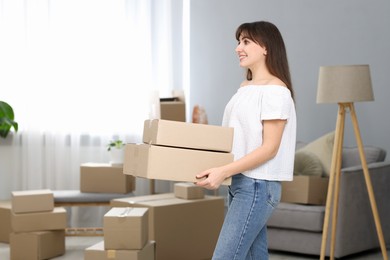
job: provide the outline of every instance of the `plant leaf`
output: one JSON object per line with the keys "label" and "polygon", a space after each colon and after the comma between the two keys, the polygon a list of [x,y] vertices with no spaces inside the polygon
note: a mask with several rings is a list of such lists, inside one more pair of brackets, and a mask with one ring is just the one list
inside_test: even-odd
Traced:
{"label": "plant leaf", "polygon": [[11,120],[14,120],[14,113],[12,107],[7,103],[3,101],[0,101],[0,118],[7,118]]}
{"label": "plant leaf", "polygon": [[14,129],[16,133],[18,130],[18,123],[14,121],[14,113],[12,107],[4,101],[0,101],[0,137],[5,138],[6,138],[9,133],[11,128],[15,128]]}

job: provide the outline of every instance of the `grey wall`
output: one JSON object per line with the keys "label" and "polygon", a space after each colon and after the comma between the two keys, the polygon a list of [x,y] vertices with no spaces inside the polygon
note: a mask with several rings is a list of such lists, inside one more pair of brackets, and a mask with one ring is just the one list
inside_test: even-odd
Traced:
{"label": "grey wall", "polygon": [[[337,104],[316,104],[316,90],[319,66],[327,65],[370,64],[375,101],[355,104],[364,145],[373,145],[385,148],[390,155],[390,115],[390,85],[387,78],[390,74],[390,0],[345,0],[341,1],[335,0],[320,1],[306,0],[275,0],[271,1],[257,0],[232,1],[220,0],[191,0],[190,81],[190,107],[199,104],[205,107],[210,124],[221,124],[224,106],[237,89],[243,78],[244,72],[239,66],[234,50],[236,43],[234,36],[236,27],[241,23],[259,20],[267,20],[276,24],[284,37],[287,48],[291,72],[295,91],[298,122],[297,139],[305,141],[310,141],[326,133],[334,130],[337,113]],[[355,139],[349,114],[347,116],[345,134],[345,145],[356,145]]]}

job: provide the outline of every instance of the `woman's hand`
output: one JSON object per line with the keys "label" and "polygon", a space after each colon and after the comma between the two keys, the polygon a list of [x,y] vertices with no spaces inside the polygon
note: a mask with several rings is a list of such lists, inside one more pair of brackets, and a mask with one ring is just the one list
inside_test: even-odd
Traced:
{"label": "woman's hand", "polygon": [[212,190],[218,189],[222,183],[225,179],[225,175],[222,167],[218,167],[216,168],[212,168],[204,171],[197,175],[196,176],[197,179],[202,179],[195,183],[195,184],[202,187]]}

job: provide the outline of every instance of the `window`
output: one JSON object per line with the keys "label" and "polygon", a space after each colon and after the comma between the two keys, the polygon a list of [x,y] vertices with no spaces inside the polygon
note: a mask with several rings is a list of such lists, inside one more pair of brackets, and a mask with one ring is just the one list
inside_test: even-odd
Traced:
{"label": "window", "polygon": [[119,136],[126,141],[140,141],[144,120],[149,118],[151,93],[157,90],[161,96],[167,96],[175,89],[188,90],[188,57],[189,1],[153,0],[0,0],[0,83],[1,99],[12,105],[20,130],[14,138],[11,145],[6,147],[0,145],[0,158],[5,153],[12,158],[6,162],[0,161],[1,173],[5,168],[13,181],[14,188],[58,188],[77,187],[79,166],[84,161],[108,161],[104,145],[114,136]]}

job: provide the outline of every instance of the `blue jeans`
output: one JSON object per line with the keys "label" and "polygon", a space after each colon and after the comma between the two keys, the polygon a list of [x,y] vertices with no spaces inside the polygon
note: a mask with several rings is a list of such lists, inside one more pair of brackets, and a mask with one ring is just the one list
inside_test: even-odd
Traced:
{"label": "blue jeans", "polygon": [[237,173],[232,179],[232,183],[229,189],[229,205],[214,253],[212,260],[265,260],[269,258],[268,252],[267,233],[267,229],[266,224],[274,209],[280,201],[281,193],[281,183],[277,181],[270,181],[253,179]]}

